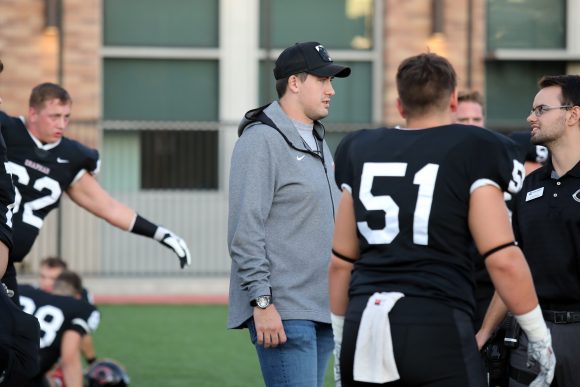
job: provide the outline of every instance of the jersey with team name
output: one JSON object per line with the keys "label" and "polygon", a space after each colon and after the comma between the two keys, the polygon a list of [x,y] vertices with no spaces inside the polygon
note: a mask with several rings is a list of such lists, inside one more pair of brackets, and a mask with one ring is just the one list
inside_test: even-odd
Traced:
{"label": "jersey with team name", "polygon": [[1,129],[7,148],[7,158],[6,169],[12,176],[16,192],[16,198],[13,210],[13,235],[14,247],[10,252],[10,261],[15,262],[22,261],[31,248],[48,213],[58,206],[62,195],[68,188],[86,172],[97,173],[99,165],[99,155],[97,151],[87,147],[76,141],[63,137],[58,143],[42,144],[29,133],[22,119],[17,117],[11,117],[0,111],[0,121]]}

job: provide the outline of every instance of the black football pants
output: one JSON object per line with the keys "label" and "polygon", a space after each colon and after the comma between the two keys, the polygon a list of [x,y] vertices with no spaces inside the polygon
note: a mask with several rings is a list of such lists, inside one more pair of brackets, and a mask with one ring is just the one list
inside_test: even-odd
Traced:
{"label": "black football pants", "polygon": [[[441,302],[423,298],[404,297],[395,304],[389,315],[394,354],[400,380],[382,385],[395,387],[412,386],[437,387],[486,387],[486,379],[482,361],[476,345],[472,318],[463,312],[449,307]],[[370,386],[375,384],[353,381],[353,369],[356,340],[360,323],[360,318],[369,296],[353,298],[349,303],[349,311],[345,320],[340,363],[341,369],[342,386]]]}

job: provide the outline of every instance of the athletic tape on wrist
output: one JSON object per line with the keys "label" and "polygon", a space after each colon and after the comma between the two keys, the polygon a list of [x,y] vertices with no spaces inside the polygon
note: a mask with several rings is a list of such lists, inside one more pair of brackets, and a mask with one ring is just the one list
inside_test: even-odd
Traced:
{"label": "athletic tape on wrist", "polygon": [[543,339],[548,335],[548,330],[542,314],[541,308],[538,304],[534,309],[524,314],[520,315],[516,315],[515,317],[519,324],[526,334],[530,342],[531,341],[538,341]]}

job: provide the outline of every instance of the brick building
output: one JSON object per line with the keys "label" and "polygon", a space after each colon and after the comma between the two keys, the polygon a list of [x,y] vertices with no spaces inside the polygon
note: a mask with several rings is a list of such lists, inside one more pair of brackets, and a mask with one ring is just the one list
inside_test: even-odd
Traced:
{"label": "brick building", "polygon": [[104,160],[100,180],[111,193],[149,217],[173,229],[189,241],[195,265],[186,274],[167,262],[171,254],[135,236],[122,233],[82,212],[65,200],[60,217],[51,215],[25,270],[34,269],[37,258],[59,252],[84,274],[163,275],[201,276],[226,274],[230,266],[225,241],[227,217],[227,183],[229,156],[236,138],[236,125],[243,112],[275,97],[271,67],[281,49],[297,41],[317,40],[326,45],[335,60],[352,66],[352,76],[335,84],[336,92],[327,123],[329,142],[334,148],[344,133],[358,128],[402,123],[395,108],[396,93],[394,75],[401,59],[428,50],[444,55],[455,65],[461,87],[485,91],[488,123],[493,129],[504,131],[523,129],[539,75],[550,73],[578,72],[580,57],[580,26],[571,19],[580,12],[580,3],[574,0],[341,0],[1,0],[0,5],[0,55],[6,67],[0,82],[0,93],[4,101],[2,109],[14,115],[25,114],[29,90],[43,81],[61,82],[74,99],[73,118],[69,135],[99,149]]}

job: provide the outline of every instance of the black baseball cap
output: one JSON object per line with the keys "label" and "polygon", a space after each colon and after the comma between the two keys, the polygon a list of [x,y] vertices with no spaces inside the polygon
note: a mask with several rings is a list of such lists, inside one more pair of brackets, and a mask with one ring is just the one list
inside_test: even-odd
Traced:
{"label": "black baseball cap", "polygon": [[285,49],[279,56],[275,63],[274,74],[276,80],[281,79],[303,72],[323,77],[338,77],[343,78],[349,76],[351,72],[350,67],[334,64],[325,47],[317,42],[307,42],[303,43],[298,43]]}

